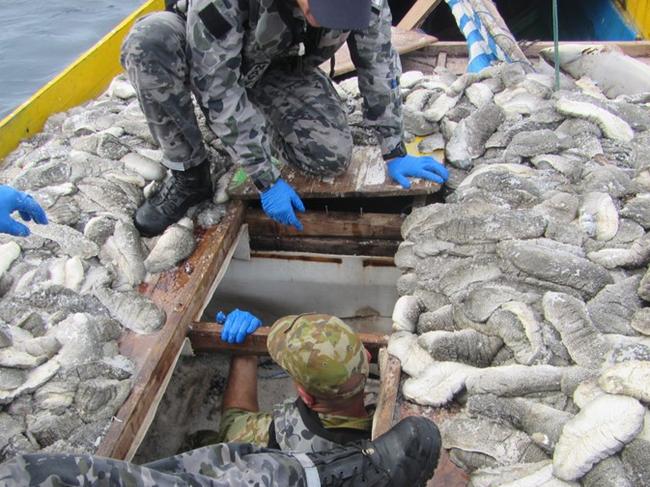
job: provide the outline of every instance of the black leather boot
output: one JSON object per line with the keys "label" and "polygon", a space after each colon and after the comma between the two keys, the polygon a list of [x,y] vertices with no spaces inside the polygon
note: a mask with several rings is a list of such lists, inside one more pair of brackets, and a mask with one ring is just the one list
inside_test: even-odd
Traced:
{"label": "black leather boot", "polygon": [[161,234],[168,226],[176,222],[183,217],[189,208],[211,197],[213,193],[210,175],[210,165],[207,160],[199,165],[184,171],[171,171],[171,175],[164,182],[160,190],[138,208],[135,215],[135,225],[143,237],[151,237]]}
{"label": "black leather boot", "polygon": [[389,431],[372,442],[367,441],[350,444],[326,452],[306,454],[314,462],[322,487],[333,486],[375,486],[416,487],[425,485],[432,476],[437,464],[441,446],[441,439],[437,426],[431,421],[422,417],[407,417]]}

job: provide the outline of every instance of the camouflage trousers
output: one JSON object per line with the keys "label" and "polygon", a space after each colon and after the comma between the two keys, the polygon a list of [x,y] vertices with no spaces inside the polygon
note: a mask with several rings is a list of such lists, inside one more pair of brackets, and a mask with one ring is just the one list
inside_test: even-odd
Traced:
{"label": "camouflage trousers", "polygon": [[[186,21],[180,16],[169,12],[157,12],[141,18],[134,26],[122,46],[121,61],[136,91],[152,135],[163,151],[165,165],[171,169],[184,170],[199,164],[206,158],[206,150],[194,112],[191,92],[199,103],[210,98],[210,106],[200,106],[212,124],[219,120],[219,114],[209,93],[202,93],[193,80],[190,70],[191,47],[187,43]],[[318,69],[294,70],[286,62],[277,62],[270,65],[260,79],[247,90],[248,98],[265,117],[268,126],[276,132],[268,135],[279,158],[308,173],[321,176],[341,174],[350,163],[353,142],[343,104],[327,76]]]}
{"label": "camouflage trousers", "polygon": [[212,445],[140,466],[123,461],[87,455],[45,454],[30,454],[22,455],[0,465],[0,486],[56,486],[67,485],[74,486],[97,485],[135,487],[164,486],[190,486],[232,487],[258,485],[283,487],[290,486],[307,487],[305,472],[299,461],[288,454],[247,444],[233,444]]}

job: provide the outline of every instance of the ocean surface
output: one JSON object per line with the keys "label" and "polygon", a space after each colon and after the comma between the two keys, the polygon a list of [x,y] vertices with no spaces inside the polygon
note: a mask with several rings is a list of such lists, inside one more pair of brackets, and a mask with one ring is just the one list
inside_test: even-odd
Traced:
{"label": "ocean surface", "polygon": [[0,0],[0,120],[8,114],[84,52],[91,47],[131,12],[144,2],[141,0],[29,0],[25,1],[7,0]]}

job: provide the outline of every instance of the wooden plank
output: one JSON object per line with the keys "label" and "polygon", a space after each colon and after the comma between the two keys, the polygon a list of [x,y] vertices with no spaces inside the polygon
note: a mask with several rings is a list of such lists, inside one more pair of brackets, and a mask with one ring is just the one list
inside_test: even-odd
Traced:
{"label": "wooden plank", "polygon": [[357,239],[329,238],[311,238],[289,237],[258,236],[251,238],[251,248],[255,250],[299,252],[321,253],[343,255],[353,255],[387,257],[394,257],[401,240]]}
{"label": "wooden plank", "polygon": [[[605,42],[593,41],[583,41],[579,42],[562,42],[561,45],[566,44],[598,45],[613,46],[620,48],[626,54],[632,57],[650,57],[650,41],[609,41]],[[432,44],[419,50],[414,54],[422,56],[435,58],[439,53],[444,52],[450,57],[467,57],[467,44],[463,41],[446,41]],[[538,57],[541,50],[552,47],[553,43],[549,41],[544,41],[540,42],[536,42],[524,49],[524,53],[529,57]],[[409,56],[409,53],[404,56]]]}
{"label": "wooden plank", "polygon": [[410,30],[419,28],[433,11],[436,8],[440,5],[441,0],[417,0],[406,14],[397,25],[398,28],[406,30]]}
{"label": "wooden plank", "polygon": [[285,237],[329,237],[379,239],[397,240],[401,239],[400,228],[406,216],[398,214],[369,213],[325,212],[309,211],[298,216],[304,228],[301,232],[289,226],[279,224],[271,219],[260,209],[248,209],[246,216],[246,222],[249,226],[250,237],[264,236]]}
{"label": "wooden plank", "polygon": [[133,444],[147,426],[146,419],[152,417],[151,409],[177,356],[191,322],[201,306],[213,280],[235,240],[244,218],[244,205],[240,202],[231,202],[226,216],[217,226],[204,230],[199,230],[200,236],[195,252],[184,264],[160,276],[152,290],[148,290],[145,285],[142,291],[149,294],[157,305],[167,312],[167,319],[162,329],[150,335],[140,335],[130,332],[126,333],[120,341],[120,352],[133,360],[136,365],[133,388],[130,395],[120,409],[98,449],[96,455],[129,460],[133,450]]}
{"label": "wooden plank", "polygon": [[372,436],[372,440],[388,431],[395,423],[395,418],[397,399],[399,388],[401,372],[401,365],[399,359],[389,354],[384,347],[379,352],[380,384],[381,382],[376,411],[373,417]]}
{"label": "wooden plank", "polygon": [[91,48],[57,76],[40,89],[36,93],[0,122],[0,160],[12,151],[20,141],[39,133],[45,122],[52,114],[64,111],[96,97],[106,89],[114,77],[123,70],[118,59],[123,39],[137,18],[152,11],[165,9],[163,0],[148,0]]}
{"label": "wooden plank", "polygon": [[[281,170],[281,176],[293,186],[302,198],[378,197],[395,196],[410,196],[420,194],[434,193],[440,190],[440,185],[433,182],[413,178],[411,189],[405,189],[395,182],[387,175],[386,164],[382,158],[380,148],[373,146],[355,146],[350,165],[345,173],[335,178],[320,178],[308,175],[286,164]],[[259,199],[259,194],[240,167],[230,181],[228,192],[233,199]]]}
{"label": "wooden plank", "polygon": [[[235,353],[242,353],[262,355],[268,354],[266,343],[271,327],[267,326],[258,328],[254,333],[248,336],[242,344],[232,344],[222,341],[220,337],[223,326],[217,323],[201,322],[195,322],[190,325],[189,336],[193,349],[199,352],[218,352],[227,351]],[[366,348],[375,356],[376,356],[380,348],[387,346],[388,336],[371,333],[357,333]]]}
{"label": "wooden plank", "polygon": [[[437,42],[437,38],[433,36],[420,32],[412,31],[409,29],[404,30],[400,28],[392,27],[391,32],[391,41],[394,48],[399,54],[403,54],[417,50]],[[350,73],[356,69],[352,61],[349,49],[346,42],[335,54],[334,58],[335,62],[334,73],[334,77]],[[329,74],[331,70],[331,64],[329,60],[322,63],[320,67],[324,72]]]}

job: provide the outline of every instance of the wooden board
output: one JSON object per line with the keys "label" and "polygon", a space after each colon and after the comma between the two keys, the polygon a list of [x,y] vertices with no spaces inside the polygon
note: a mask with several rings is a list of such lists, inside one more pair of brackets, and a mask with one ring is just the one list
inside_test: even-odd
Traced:
{"label": "wooden board", "polygon": [[380,388],[377,405],[373,418],[372,435],[373,440],[388,431],[395,423],[397,399],[399,390],[401,371],[401,365],[399,359],[389,354],[386,349],[379,350]]}
{"label": "wooden board", "polygon": [[436,8],[440,5],[441,0],[417,0],[403,18],[402,18],[397,27],[404,30],[410,30],[419,28],[433,11]]}
{"label": "wooden board", "polygon": [[[266,343],[271,327],[260,327],[241,344],[232,344],[222,341],[220,337],[223,326],[216,323],[200,322],[196,322],[191,324],[189,332],[189,337],[194,350],[200,352],[218,352],[227,351],[235,353],[242,353],[262,355],[268,354]],[[366,348],[376,357],[380,348],[387,346],[388,337],[384,335],[369,333],[357,333]]]}
{"label": "wooden board", "polygon": [[[436,67],[444,67],[456,75],[464,74],[468,65],[467,46],[465,42],[439,42],[414,52],[402,56],[402,65],[403,71],[417,70],[427,74],[433,73]],[[599,44],[616,46],[626,54],[640,61],[650,65],[650,41],[635,41],[633,42],[571,42],[571,44],[581,44],[588,45]],[[552,42],[536,42],[523,50],[534,64],[541,50],[552,46]]]}
{"label": "wooden board", "polygon": [[[280,176],[293,186],[302,198],[376,197],[397,196],[407,196],[434,193],[440,190],[440,185],[432,182],[412,178],[412,185],[410,189],[405,189],[391,180],[386,171],[386,163],[382,158],[380,148],[372,146],[356,146],[353,151],[352,159],[346,173],[334,178],[320,178],[308,175],[288,165],[283,166]],[[247,178],[240,177],[238,171],[232,179],[227,191],[233,199],[259,199],[259,194]]]}
{"label": "wooden board", "polygon": [[[437,41],[436,37],[420,32],[394,27],[392,27],[391,34],[391,41],[394,48],[399,54],[403,54],[417,50],[425,46],[433,44]],[[334,73],[334,77],[350,73],[356,69],[352,61],[349,49],[346,42],[336,53],[334,58],[335,62]],[[320,67],[324,72],[329,74],[331,70],[331,64],[329,60],[321,64]]]}
{"label": "wooden board", "polygon": [[288,226],[280,224],[270,219],[261,209],[248,209],[246,216],[246,222],[249,226],[249,233],[252,238],[260,236],[287,237],[304,237],[355,238],[401,240],[401,226],[406,216],[398,214],[368,213],[328,212],[309,211],[298,216],[304,228],[300,231]]}
{"label": "wooden board", "polygon": [[244,205],[240,202],[231,202],[226,215],[218,225],[202,231],[195,252],[186,262],[175,269],[163,274],[154,282],[140,290],[145,294],[149,295],[158,306],[165,310],[167,319],[162,329],[150,335],[140,335],[127,331],[120,342],[120,352],[133,360],[136,366],[132,391],[120,409],[98,449],[97,455],[121,459],[130,460],[137,447],[137,439],[141,438],[148,425],[146,421],[153,418],[152,408],[177,357],[191,322],[201,306],[213,280],[235,240],[244,219]]}
{"label": "wooden board", "polygon": [[276,237],[270,236],[251,237],[251,248],[257,251],[275,251],[321,253],[329,254],[386,257],[393,257],[401,241],[395,240],[328,238]]}

